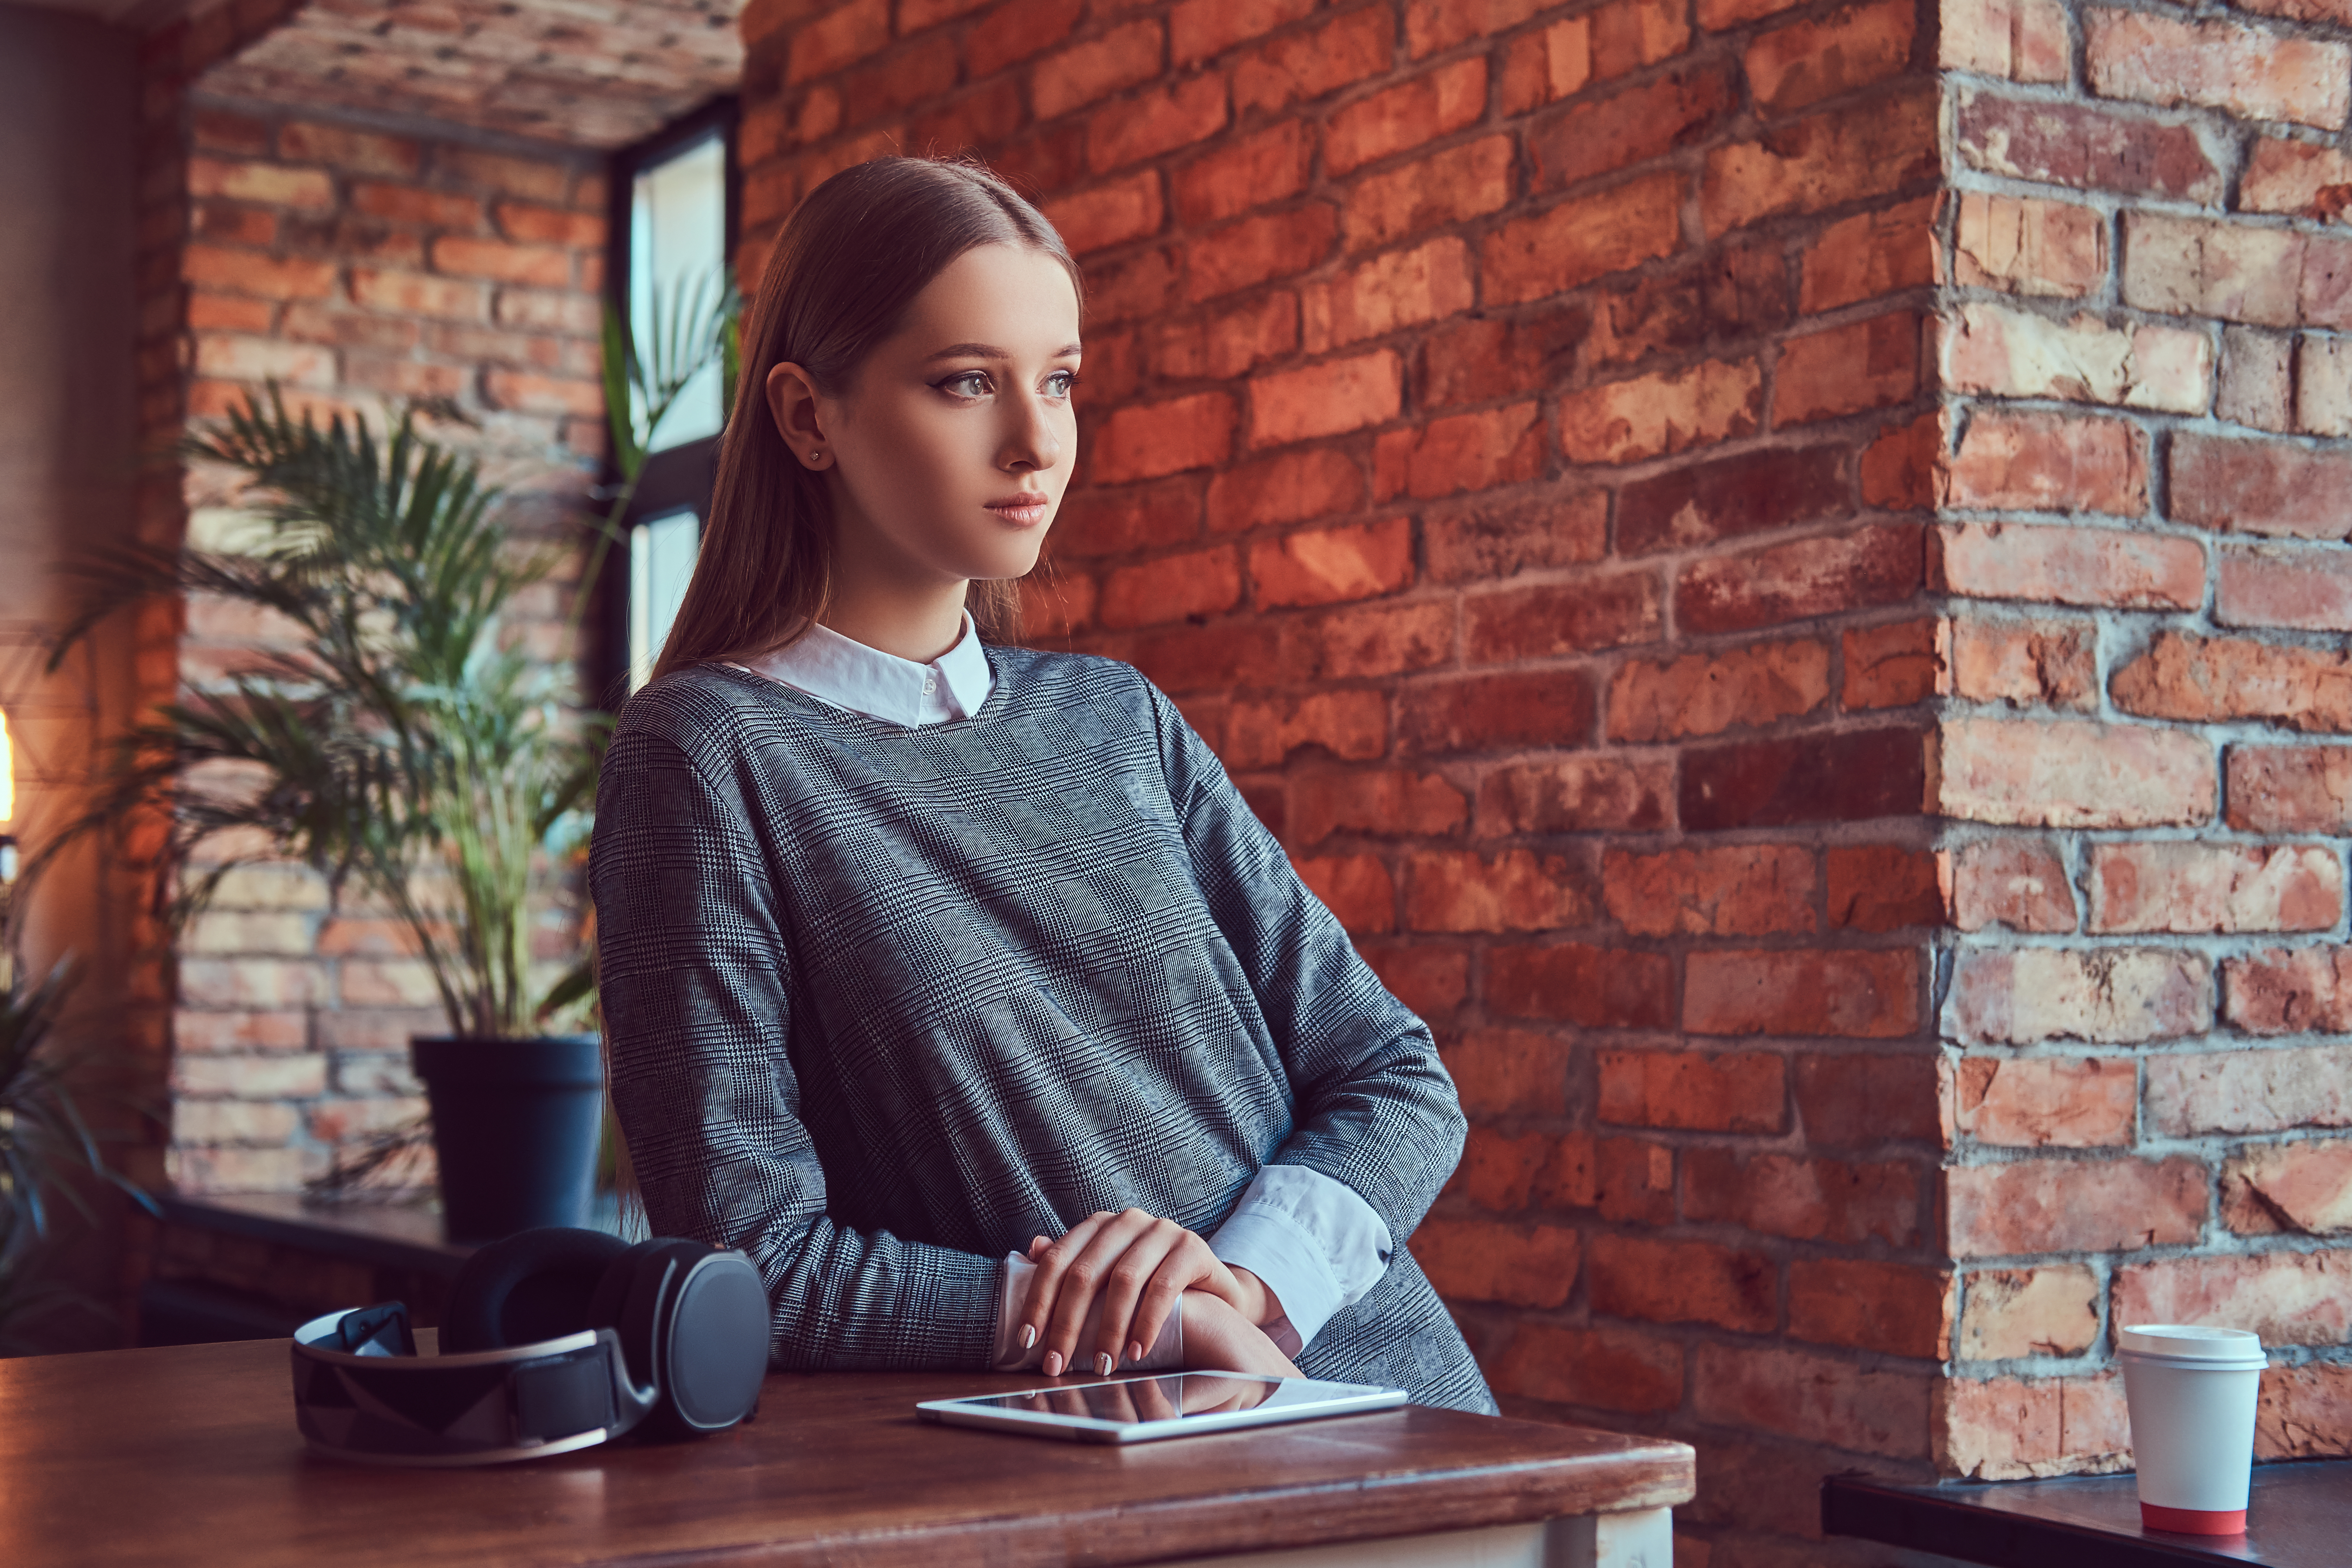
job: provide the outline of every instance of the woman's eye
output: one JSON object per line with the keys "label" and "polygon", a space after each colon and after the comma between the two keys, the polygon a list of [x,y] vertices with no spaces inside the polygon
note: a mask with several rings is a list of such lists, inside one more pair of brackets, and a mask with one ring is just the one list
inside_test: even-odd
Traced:
{"label": "woman's eye", "polygon": [[957,374],[937,384],[957,396],[978,397],[986,395],[990,389],[990,382],[985,373],[971,372]]}
{"label": "woman's eye", "polygon": [[1049,375],[1046,384],[1048,395],[1057,398],[1066,398],[1070,395],[1078,379],[1077,373],[1069,371],[1057,371]]}

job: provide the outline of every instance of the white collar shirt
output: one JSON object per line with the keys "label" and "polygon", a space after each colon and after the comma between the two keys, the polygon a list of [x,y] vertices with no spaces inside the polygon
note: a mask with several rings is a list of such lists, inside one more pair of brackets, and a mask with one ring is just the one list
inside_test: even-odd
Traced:
{"label": "white collar shirt", "polygon": [[958,641],[944,654],[928,664],[907,660],[865,645],[819,624],[787,647],[736,667],[790,686],[821,700],[887,722],[913,727],[967,718],[977,712],[993,688],[993,674],[971,616],[965,611]]}

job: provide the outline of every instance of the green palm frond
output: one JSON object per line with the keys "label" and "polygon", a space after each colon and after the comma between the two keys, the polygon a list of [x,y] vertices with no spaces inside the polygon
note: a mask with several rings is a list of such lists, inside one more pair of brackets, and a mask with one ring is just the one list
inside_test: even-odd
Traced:
{"label": "green palm frond", "polygon": [[104,1163],[98,1138],[80,1113],[66,1080],[75,1064],[48,1047],[61,1007],[76,976],[69,963],[61,963],[46,976],[30,985],[19,982],[0,994],[0,1284],[15,1277],[27,1254],[49,1235],[55,1221],[51,1199],[60,1197],[86,1218],[91,1215],[86,1198],[60,1173],[77,1166],[127,1193],[153,1214],[153,1200]]}
{"label": "green palm frond", "polygon": [[731,412],[736,403],[742,365],[741,325],[740,310],[728,316],[721,328],[722,408]]}
{"label": "green palm frond", "polygon": [[237,466],[252,482],[249,509],[265,526],[242,552],[96,552],[76,563],[85,595],[58,642],[60,649],[117,607],[162,593],[213,595],[283,616],[291,629],[285,647],[155,710],[119,742],[99,799],[76,828],[89,831],[149,814],[165,822],[166,915],[184,921],[201,909],[244,854],[219,855],[215,843],[261,844],[315,867],[337,891],[355,882],[409,926],[455,1031],[523,1035],[533,1028],[528,945],[531,868],[558,818],[592,791],[599,725],[579,721],[568,677],[507,645],[506,618],[518,593],[548,575],[557,556],[517,547],[503,526],[500,494],[481,482],[478,460],[437,444],[418,428],[425,406],[406,408],[380,437],[362,422],[291,415],[273,387],[187,442],[189,457]]}
{"label": "green palm frond", "polygon": [[[551,1006],[532,995],[530,909],[534,862],[572,854],[583,837],[609,718],[580,713],[570,677],[516,647],[507,619],[519,595],[553,573],[559,552],[520,546],[505,527],[504,496],[483,480],[478,458],[434,440],[423,422],[466,417],[447,403],[408,405],[380,433],[358,419],[291,411],[275,385],[189,437],[184,457],[236,469],[248,483],[240,503],[260,526],[234,552],[142,546],[92,550],[71,563],[79,595],[52,648],[52,663],[116,610],[161,596],[213,597],[279,617],[289,635],[226,678],[158,708],[120,740],[93,806],[34,858],[36,870],[77,837],[137,821],[163,823],[160,911],[179,921],[198,912],[256,842],[316,868],[337,893],[356,884],[408,926],[457,1032],[530,1034]],[[573,604],[575,631],[656,435],[688,385],[716,364],[730,378],[740,368],[739,296],[724,270],[657,291],[640,342],[614,311],[604,321],[604,379],[622,484],[601,526]]]}
{"label": "green palm frond", "polygon": [[616,306],[607,301],[603,320],[604,371],[614,463],[625,483],[635,480],[660,429],[686,388],[714,365],[721,367],[724,405],[731,407],[733,384],[740,372],[740,319],[742,302],[730,272],[722,267],[653,289],[642,335],[634,330]]}
{"label": "green palm frond", "polygon": [[722,378],[722,416],[732,406],[740,364],[740,318],[743,302],[730,271],[722,268],[653,289],[644,342],[617,307],[608,300],[602,317],[603,377],[614,467],[621,480],[613,491],[575,600],[572,622],[575,630],[584,623],[594,584],[610,547],[621,539],[622,528],[656,437],[687,386],[715,363]]}
{"label": "green palm frond", "polygon": [[625,482],[634,480],[641,469],[646,453],[637,435],[638,425],[633,405],[632,390],[641,384],[642,376],[620,312],[609,300],[604,305],[602,321],[602,373],[614,464]]}
{"label": "green palm frond", "polygon": [[541,1004],[539,1016],[544,1020],[567,1008],[577,1005],[593,996],[597,982],[594,966],[592,957],[584,955],[551,986]]}

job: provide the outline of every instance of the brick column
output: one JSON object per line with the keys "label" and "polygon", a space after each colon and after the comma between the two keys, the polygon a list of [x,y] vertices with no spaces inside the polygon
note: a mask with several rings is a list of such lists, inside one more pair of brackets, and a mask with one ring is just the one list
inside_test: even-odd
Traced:
{"label": "brick column", "polygon": [[[139,440],[143,458],[136,489],[136,534],[142,543],[171,548],[185,539],[187,514],[184,473],[173,448],[185,429],[189,365],[188,290],[182,273],[192,218],[189,168],[193,86],[205,71],[278,25],[294,7],[286,1],[238,6],[225,4],[192,6],[184,16],[150,32],[141,40],[136,261],[139,311],[135,339]],[[131,1093],[146,1104],[169,1105],[173,1097],[171,1016],[176,984],[173,942],[157,914],[159,891],[147,881],[129,908],[125,965],[127,1079]],[[133,711],[174,699],[180,691],[180,641],[184,626],[184,605],[157,603],[136,612]],[[152,1144],[122,1152],[122,1168],[151,1184],[169,1178],[167,1127]],[[149,1228],[134,1220],[122,1269],[126,1303],[146,1278]],[[132,865],[157,842],[157,827],[136,824],[126,837]]]}
{"label": "brick column", "polygon": [[2342,698],[2352,526],[2352,385],[2340,371],[2352,244],[2335,237],[2352,169],[2343,152],[2352,50],[2287,5],[2207,19],[2034,0],[1948,6],[1942,42],[1953,132],[1940,362],[1947,419],[1935,584],[1948,595],[1941,782],[1954,968],[1940,1026],[1953,1058],[1946,1226],[1963,1290],[1953,1376],[1939,1395],[1937,1460],[1950,1472],[1999,1477],[2127,1466],[2127,1435],[2110,1349],[2116,1326],[2152,1320],[2221,1322],[2260,1331],[2279,1365],[2265,1379],[2258,1454],[2271,1458],[2351,1449],[2352,1142],[2326,1135],[2352,1121],[2352,1012],[2339,997],[2352,707]]}
{"label": "brick column", "polygon": [[1680,1519],[1689,1551],[1749,1562],[1811,1535],[1819,1476],[1866,1462],[1925,1476],[1953,1296],[1935,1210],[1940,1142],[1930,963],[1942,915],[1929,816],[1938,623],[1923,581],[1939,426],[1927,353],[1939,181],[1934,47],[1907,3],[1792,17],[1770,0],[1149,3],[766,2],[745,11],[746,286],[798,195],[845,164],[892,149],[975,150],[1040,198],[1087,267],[1081,473],[1030,600],[1034,639],[1129,658],[1174,695],[1392,989],[1434,1026],[1475,1122],[1463,1169],[1412,1247],[1452,1300],[1507,1410],[1685,1436],[1701,1447],[1700,1498]]}
{"label": "brick column", "polygon": [[[518,534],[536,545],[580,539],[574,522],[604,438],[598,342],[606,206],[600,155],[466,137],[394,134],[309,110],[207,99],[204,73],[278,23],[278,15],[208,10],[149,42],[142,264],[142,435],[160,458],[193,419],[217,416],[275,379],[294,408],[380,422],[402,397],[447,396],[479,422],[434,426],[436,438],[480,450],[489,479],[509,489]],[[399,924],[351,895],[333,911],[322,879],[300,866],[268,861],[235,871],[175,952],[161,931],[149,931],[139,994],[155,1005],[149,1041],[159,1078],[168,1020],[170,1142],[160,1163],[183,1190],[283,1190],[320,1171],[341,1144],[422,1109],[404,1056],[409,1036],[445,1027],[429,978]],[[281,634],[264,618],[215,599],[152,610],[140,669],[150,701],[252,665]],[[226,477],[158,460],[142,491],[142,526],[149,539],[224,547],[237,537],[240,499]],[[564,570],[509,608],[510,633],[550,661],[570,657],[567,620],[576,572]],[[576,919],[538,931],[538,957],[559,973],[578,951]]]}

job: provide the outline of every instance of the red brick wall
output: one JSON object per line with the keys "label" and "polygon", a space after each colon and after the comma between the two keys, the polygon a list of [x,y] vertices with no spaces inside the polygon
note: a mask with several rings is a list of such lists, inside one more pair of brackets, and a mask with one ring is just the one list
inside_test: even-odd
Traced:
{"label": "red brick wall", "polygon": [[190,413],[216,416],[269,378],[320,410],[377,412],[402,397],[450,397],[482,424],[478,437],[445,426],[446,434],[495,454],[495,476],[548,479],[557,468],[574,484],[583,458],[601,453],[604,423],[597,348],[605,226],[605,186],[598,156],[528,156],[338,124],[304,111],[214,107],[199,97],[192,111],[193,152],[186,165],[191,224],[181,258],[191,363]]}
{"label": "red brick wall", "polygon": [[2340,695],[2352,577],[2352,386],[2340,371],[2352,246],[2336,227],[2352,176],[2343,152],[2352,48],[2286,4],[2208,18],[2028,0],[1948,6],[1942,48],[1953,112],[1951,214],[1939,243],[1950,282],[1939,349],[1949,439],[1933,569],[1948,599],[1940,793],[1954,938],[1941,1031],[1954,1054],[1946,1221],[1961,1288],[1956,1376],[1939,1399],[1939,1459],[1951,1470],[2002,1476],[2128,1465],[2121,1392],[2109,1355],[2116,1326],[2152,1319],[2225,1322],[2261,1331],[2279,1366],[2266,1377],[2258,1451],[2272,1458],[2351,1449],[2352,1146],[2352,1071],[2343,892],[2352,711]]}
{"label": "red brick wall", "polygon": [[1454,1305],[1507,1410],[1685,1436],[1701,1447],[1700,1500],[1679,1521],[1702,1562],[1811,1534],[1820,1474],[1870,1460],[1924,1472],[1951,1300],[1936,1218],[1938,1127],[1929,961],[1940,907],[1926,811],[1936,641],[1922,580],[1935,402],[1925,363],[1937,160],[1933,45],[1907,2],[1790,14],[1769,0],[1311,4],[1302,0],[1197,0],[1135,5],[860,0],[822,15],[790,2],[746,11],[746,276],[797,195],[844,164],[887,149],[976,150],[1037,195],[1087,263],[1090,291],[1080,478],[1051,544],[1055,580],[1031,597],[1040,638],[1131,658],[1176,696],[1392,988],[1435,1026],[1475,1122],[1463,1170],[1413,1247]]}
{"label": "red brick wall", "polygon": [[[151,447],[163,448],[189,419],[218,415],[274,377],[294,405],[378,420],[401,397],[451,397],[480,424],[435,426],[436,437],[481,451],[490,478],[514,492],[518,532],[542,540],[564,536],[602,448],[603,405],[596,363],[606,205],[600,156],[487,150],[478,139],[400,135],[334,121],[311,111],[205,99],[203,70],[267,26],[215,31],[202,18],[149,47],[149,172],[143,194],[144,424]],[[352,1139],[422,1109],[405,1058],[407,1037],[444,1027],[428,975],[396,924],[352,897],[332,911],[322,879],[301,867],[274,862],[236,871],[171,956],[159,940],[147,985],[171,998],[168,1173],[183,1190],[285,1189],[315,1173]],[[202,599],[155,616],[144,672],[154,695],[216,679],[271,647],[275,629],[236,605]],[[221,545],[237,533],[237,496],[221,475],[169,468],[146,494],[142,524],[152,537]],[[570,571],[511,607],[517,633],[551,659],[569,657]],[[574,922],[540,931],[542,960],[562,968],[578,947]]]}

